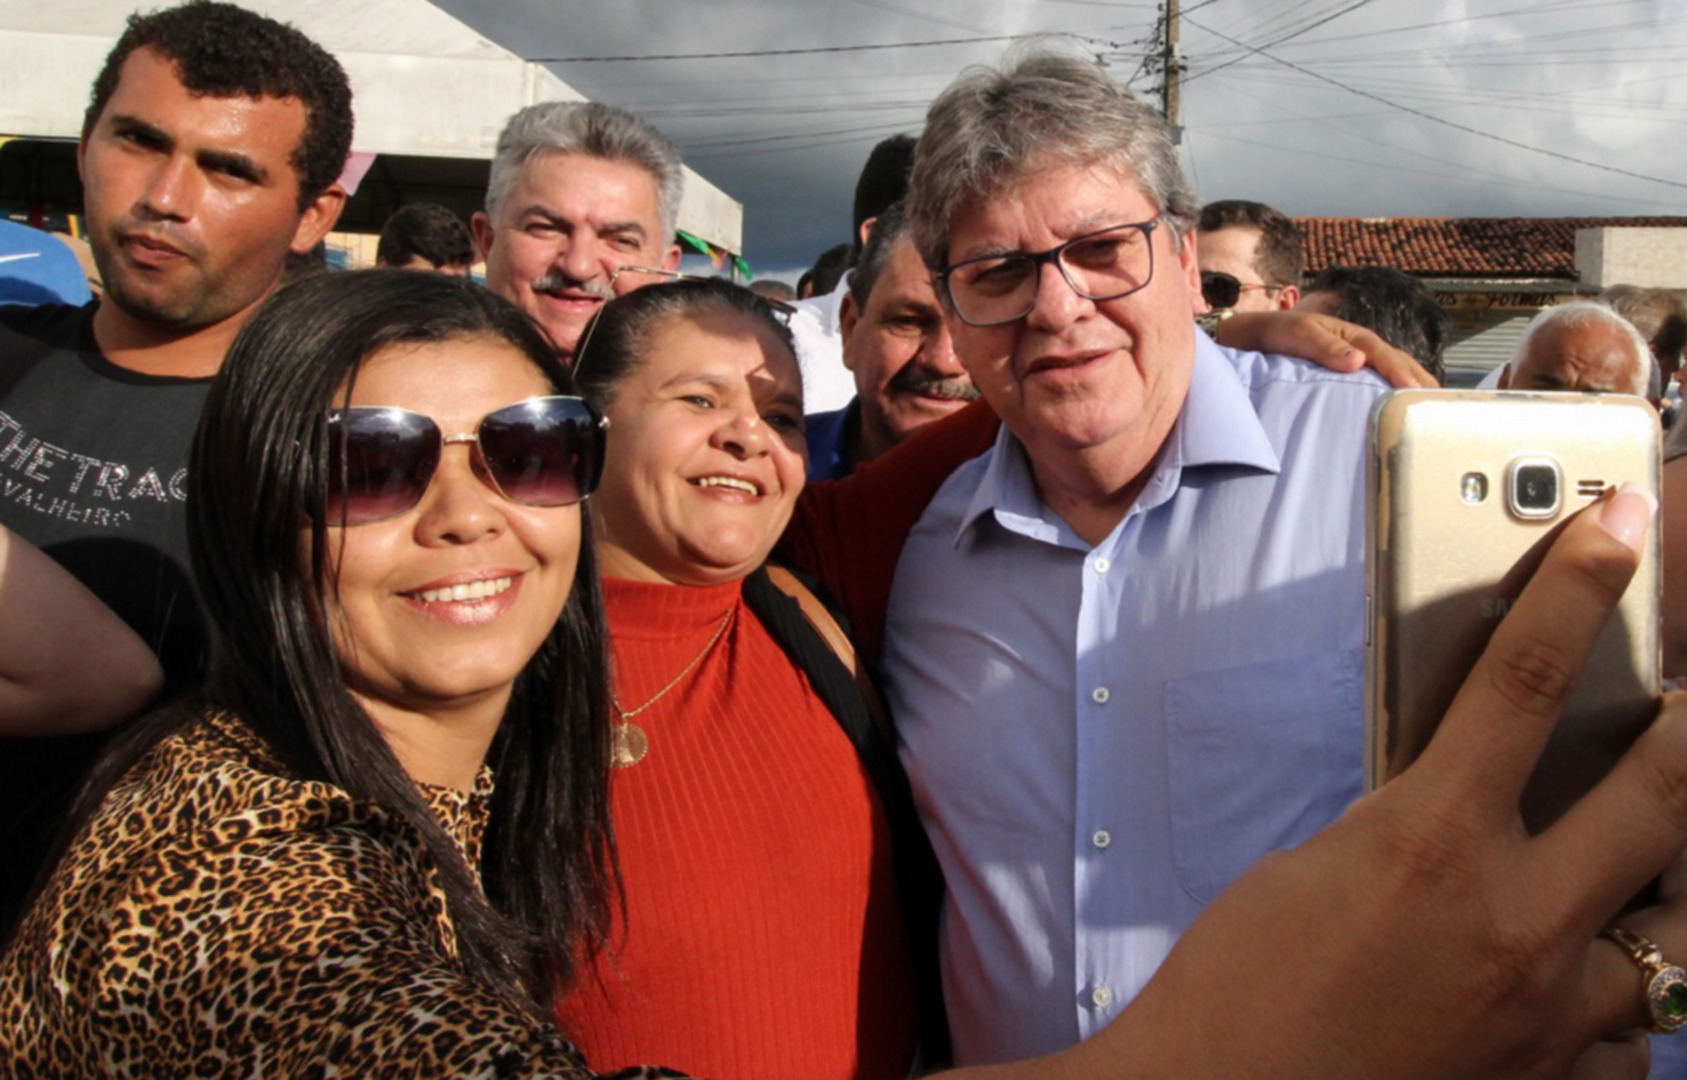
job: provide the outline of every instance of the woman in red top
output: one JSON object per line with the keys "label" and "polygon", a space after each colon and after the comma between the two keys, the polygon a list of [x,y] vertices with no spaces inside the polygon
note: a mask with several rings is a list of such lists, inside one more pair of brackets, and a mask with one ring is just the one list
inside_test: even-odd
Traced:
{"label": "woman in red top", "polygon": [[892,747],[875,739],[839,663],[761,569],[791,517],[807,473],[800,375],[788,332],[767,301],[725,281],[683,281],[641,289],[606,306],[575,362],[581,389],[610,419],[606,474],[594,510],[611,635],[614,763],[611,804],[622,874],[624,914],[603,954],[558,1005],[561,1024],[599,1068],[657,1059],[700,1075],[823,1080],[906,1076],[915,1059],[919,1012],[907,930],[896,887],[892,816],[911,825],[903,846],[918,836]]}

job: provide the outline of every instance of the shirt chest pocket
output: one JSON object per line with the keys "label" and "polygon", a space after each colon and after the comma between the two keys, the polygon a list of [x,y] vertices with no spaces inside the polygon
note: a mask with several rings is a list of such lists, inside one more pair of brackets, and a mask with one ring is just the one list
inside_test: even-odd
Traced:
{"label": "shirt chest pocket", "polygon": [[1362,792],[1362,651],[1344,649],[1202,673],[1166,683],[1164,687],[1172,858],[1181,888],[1200,903],[1208,903],[1265,853],[1298,845],[1340,814]]}

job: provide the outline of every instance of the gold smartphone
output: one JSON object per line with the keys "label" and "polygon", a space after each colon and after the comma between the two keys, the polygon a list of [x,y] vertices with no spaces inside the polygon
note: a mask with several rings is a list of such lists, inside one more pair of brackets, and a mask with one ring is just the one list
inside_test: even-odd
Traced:
{"label": "gold smartphone", "polygon": [[[1397,776],[1422,751],[1463,681],[1565,520],[1609,489],[1630,482],[1658,492],[1660,428],[1656,411],[1644,399],[1618,395],[1410,390],[1385,396],[1372,410],[1369,464],[1366,790]],[[1660,686],[1658,529],[1653,525],[1638,571],[1601,636],[1523,799],[1523,814],[1530,831],[1542,830],[1603,776],[1650,721]]]}

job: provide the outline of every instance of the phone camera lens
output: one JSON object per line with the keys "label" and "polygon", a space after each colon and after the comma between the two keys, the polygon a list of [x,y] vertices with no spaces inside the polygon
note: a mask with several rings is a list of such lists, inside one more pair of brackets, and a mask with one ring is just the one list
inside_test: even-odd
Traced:
{"label": "phone camera lens", "polygon": [[1518,503],[1520,508],[1539,511],[1552,508],[1557,500],[1557,489],[1556,478],[1550,469],[1540,466],[1531,466],[1519,471],[1518,486]]}
{"label": "phone camera lens", "polygon": [[1539,459],[1516,462],[1511,470],[1510,501],[1512,511],[1522,518],[1551,518],[1559,512],[1561,501],[1561,481],[1559,469],[1555,462]]}

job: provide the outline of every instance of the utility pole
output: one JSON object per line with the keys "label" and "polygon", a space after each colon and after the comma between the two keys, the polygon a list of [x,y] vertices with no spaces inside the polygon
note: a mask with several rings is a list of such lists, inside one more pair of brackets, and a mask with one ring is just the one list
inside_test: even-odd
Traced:
{"label": "utility pole", "polygon": [[1178,51],[1180,11],[1179,0],[1165,0],[1165,26],[1161,64],[1163,79],[1163,110],[1165,119],[1174,131],[1180,130],[1180,79],[1182,64]]}
{"label": "utility pole", "polygon": [[1156,26],[1153,40],[1149,42],[1141,64],[1141,72],[1149,76],[1157,74],[1161,77],[1160,95],[1162,99],[1163,115],[1171,132],[1174,143],[1181,144],[1180,102],[1181,76],[1185,68],[1179,49],[1180,0],[1165,0],[1161,9],[1161,21]]}

